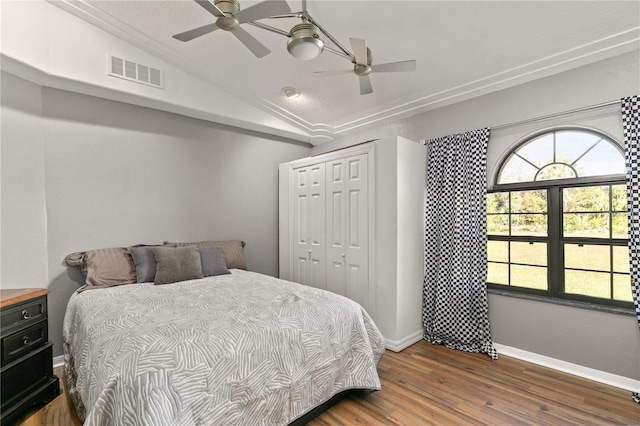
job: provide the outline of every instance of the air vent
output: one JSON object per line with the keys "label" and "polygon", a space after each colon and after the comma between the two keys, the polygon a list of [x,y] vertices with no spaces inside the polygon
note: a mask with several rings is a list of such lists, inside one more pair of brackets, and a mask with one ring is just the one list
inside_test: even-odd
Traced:
{"label": "air vent", "polygon": [[164,88],[163,83],[163,75],[162,70],[138,63],[124,58],[109,54],[108,61],[108,75],[159,88]]}

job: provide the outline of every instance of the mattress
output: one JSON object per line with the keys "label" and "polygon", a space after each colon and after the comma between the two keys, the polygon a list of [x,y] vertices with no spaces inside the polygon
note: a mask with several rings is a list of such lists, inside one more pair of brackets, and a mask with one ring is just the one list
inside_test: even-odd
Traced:
{"label": "mattress", "polygon": [[76,293],[70,298],[65,315],[63,332],[66,375],[69,383],[69,393],[85,425],[286,425],[343,391],[353,389],[380,390],[377,366],[384,352],[385,341],[366,311],[357,303],[336,294],[244,270],[232,269],[230,274],[163,285],[144,283]]}

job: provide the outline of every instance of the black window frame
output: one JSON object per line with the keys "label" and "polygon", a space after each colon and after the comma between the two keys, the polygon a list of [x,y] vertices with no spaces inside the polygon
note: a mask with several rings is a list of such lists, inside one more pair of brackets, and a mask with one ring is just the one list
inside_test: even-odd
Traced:
{"label": "black window frame", "polygon": [[[547,190],[547,236],[542,236],[506,235],[487,234],[488,241],[528,242],[527,243],[543,242],[547,244],[547,290],[542,290],[511,285],[511,277],[508,285],[487,282],[488,288],[507,292],[531,295],[551,299],[558,299],[621,308],[633,308],[633,301],[614,300],[613,292],[609,299],[565,292],[565,269],[576,270],[580,269],[565,267],[564,250],[564,244],[583,244],[628,247],[628,239],[614,238],[610,234],[608,238],[596,237],[564,237],[563,232],[563,219],[564,215],[562,195],[565,188],[596,186],[626,185],[627,179],[625,174],[613,175],[591,176],[538,181],[497,184],[487,190],[487,194],[534,190]],[[622,151],[620,147],[613,138],[591,130],[571,128],[557,128],[538,133],[524,140],[511,149],[502,159],[497,170],[494,181],[497,181],[503,168],[514,152],[531,140],[543,134],[566,130],[578,130],[593,133],[603,137]],[[512,265],[517,263],[512,263],[509,249],[507,262],[488,262]],[[613,282],[614,268],[610,258],[610,283]],[[611,191],[609,191],[609,213],[611,214],[613,207],[611,203]],[[610,220],[610,230],[612,225]]]}

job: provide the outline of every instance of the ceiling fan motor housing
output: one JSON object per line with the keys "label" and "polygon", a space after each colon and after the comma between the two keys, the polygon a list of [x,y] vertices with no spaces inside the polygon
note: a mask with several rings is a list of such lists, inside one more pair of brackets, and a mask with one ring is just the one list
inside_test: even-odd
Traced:
{"label": "ceiling fan motor housing", "polygon": [[232,31],[239,26],[239,22],[234,16],[240,9],[240,4],[235,0],[215,0],[214,4],[221,11],[225,14],[225,16],[221,16],[216,19],[216,24],[220,29],[228,31]]}
{"label": "ceiling fan motor housing", "polygon": [[354,66],[354,73],[359,76],[365,76],[370,74],[372,70],[371,71],[372,58],[372,54],[371,50],[367,47],[367,64],[361,64],[355,63]]}

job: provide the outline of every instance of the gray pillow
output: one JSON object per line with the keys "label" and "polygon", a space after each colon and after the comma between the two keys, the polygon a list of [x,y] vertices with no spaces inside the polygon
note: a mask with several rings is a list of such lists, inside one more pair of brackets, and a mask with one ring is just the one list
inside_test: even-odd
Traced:
{"label": "gray pillow", "polygon": [[[230,240],[228,241],[210,241],[188,242],[181,242],[175,243],[176,247],[191,245],[195,245],[199,248],[212,247],[222,247],[224,252],[226,264],[227,268],[232,269],[234,268],[247,270],[243,248],[245,247],[245,242],[238,240]],[[166,244],[170,242],[165,242]]]}
{"label": "gray pillow", "polygon": [[224,251],[222,247],[204,247],[199,249],[202,266],[202,272],[203,276],[213,276],[226,274],[230,274],[225,261]]}
{"label": "gray pillow", "polygon": [[202,278],[202,266],[199,249],[194,246],[187,246],[185,247],[177,247],[173,248],[165,247],[156,247],[152,249],[157,265],[154,282],[156,284],[165,284],[194,279]]}
{"label": "gray pillow", "polygon": [[[128,248],[134,261],[138,283],[149,282],[153,282],[156,272],[156,260],[153,252],[153,248],[163,246],[155,245],[136,245]],[[174,245],[165,245],[165,247],[174,247]]]}

